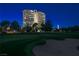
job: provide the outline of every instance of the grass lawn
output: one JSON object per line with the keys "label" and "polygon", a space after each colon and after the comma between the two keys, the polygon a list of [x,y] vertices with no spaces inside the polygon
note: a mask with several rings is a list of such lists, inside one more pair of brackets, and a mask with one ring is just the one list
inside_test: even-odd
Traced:
{"label": "grass lawn", "polygon": [[61,33],[63,32],[59,33],[54,32],[52,33],[49,32],[45,33],[24,33],[10,34],[0,34],[0,55],[3,53],[5,53],[10,56],[10,55],[13,56],[25,56],[30,55],[28,56],[34,55],[32,52],[32,48],[38,45],[45,43],[45,40],[50,39],[64,40],[64,38],[78,38],[79,40],[79,33],[75,32],[77,33],[73,32],[75,33]]}

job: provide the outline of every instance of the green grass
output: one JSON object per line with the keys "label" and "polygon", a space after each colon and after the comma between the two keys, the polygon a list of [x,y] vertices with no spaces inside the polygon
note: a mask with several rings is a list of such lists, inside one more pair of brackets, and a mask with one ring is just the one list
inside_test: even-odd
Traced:
{"label": "green grass", "polygon": [[0,54],[3,53],[7,53],[8,55],[15,56],[25,56],[30,55],[28,56],[34,55],[32,52],[32,50],[35,46],[45,44],[46,42],[46,40],[50,39],[63,40],[66,38],[75,38],[79,39],[79,33],[74,33],[76,32],[72,33],[61,33],[63,32],[59,33],[53,32],[54,33],[47,32],[45,33],[24,33],[18,34],[20,33],[16,34],[4,34],[2,35],[1,33],[0,38]]}
{"label": "green grass", "polygon": [[1,49],[3,53],[4,52],[8,54],[9,55],[22,55],[20,56],[24,55],[22,56],[28,55],[32,55],[32,51],[31,53],[33,47],[37,45],[42,43],[44,41],[42,40],[29,40],[31,41],[27,40],[17,40],[19,41],[15,41],[7,42],[3,43],[1,48],[3,49]]}

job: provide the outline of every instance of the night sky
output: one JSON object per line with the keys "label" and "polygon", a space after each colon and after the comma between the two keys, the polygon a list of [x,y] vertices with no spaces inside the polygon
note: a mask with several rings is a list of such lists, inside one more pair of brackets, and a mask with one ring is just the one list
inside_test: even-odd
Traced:
{"label": "night sky", "polygon": [[35,4],[31,3],[29,4],[25,3],[27,4],[17,4],[19,3],[15,4],[10,4],[6,3],[8,4],[0,4],[0,22],[3,20],[9,20],[11,22],[15,20],[17,20],[18,21],[20,25],[22,25],[23,19],[22,15],[22,11],[25,9],[38,9],[36,10],[41,11],[45,13],[46,15],[46,19],[49,20],[50,19],[51,20],[54,27],[56,27],[57,24],[61,26],[59,27],[66,27],[70,26],[79,25],[79,4],[52,4],[54,3],[48,4],[43,4],[39,3]]}

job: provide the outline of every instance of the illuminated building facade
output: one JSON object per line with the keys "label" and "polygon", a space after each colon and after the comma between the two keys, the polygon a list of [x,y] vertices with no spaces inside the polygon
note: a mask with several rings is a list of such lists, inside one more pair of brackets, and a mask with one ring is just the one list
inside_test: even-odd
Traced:
{"label": "illuminated building facade", "polygon": [[60,29],[59,25],[57,25],[57,29]]}
{"label": "illuminated building facade", "polygon": [[23,13],[23,27],[30,26],[31,26],[35,23],[37,23],[39,26],[40,27],[42,23],[45,23],[45,14],[43,12],[35,10],[24,10]]}

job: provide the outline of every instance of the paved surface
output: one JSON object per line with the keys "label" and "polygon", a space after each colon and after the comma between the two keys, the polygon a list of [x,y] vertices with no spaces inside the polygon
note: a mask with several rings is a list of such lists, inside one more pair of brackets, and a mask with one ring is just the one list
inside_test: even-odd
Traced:
{"label": "paved surface", "polygon": [[33,48],[33,53],[38,56],[79,56],[79,39],[68,39],[60,41],[58,40],[47,40],[47,43],[45,45],[41,45]]}

